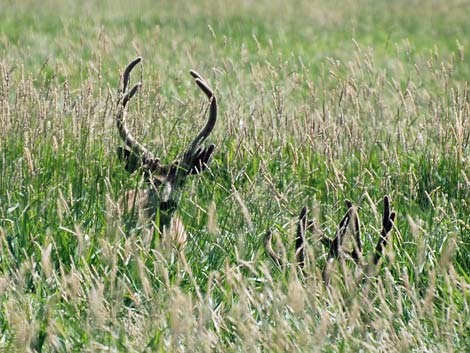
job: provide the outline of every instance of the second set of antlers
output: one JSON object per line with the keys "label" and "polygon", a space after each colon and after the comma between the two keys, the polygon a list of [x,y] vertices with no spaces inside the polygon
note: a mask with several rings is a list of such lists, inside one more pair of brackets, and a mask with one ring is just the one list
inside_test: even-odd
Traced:
{"label": "second set of antlers", "polygon": [[[118,157],[125,162],[125,169],[131,173],[137,170],[143,175],[147,185],[144,189],[131,190],[125,194],[127,201],[140,211],[145,212],[145,216],[153,222],[161,232],[168,226],[176,209],[182,189],[188,176],[201,173],[206,169],[214,150],[213,143],[205,148],[203,144],[213,130],[217,119],[217,100],[212,90],[204,78],[194,70],[189,71],[200,89],[204,92],[210,102],[209,117],[205,125],[179,158],[167,165],[163,165],[156,156],[133,137],[126,124],[127,107],[128,103],[143,85],[140,81],[129,89],[131,71],[143,60],[139,57],[129,63],[122,74],[120,83],[115,117],[118,131],[127,148],[118,147]],[[328,250],[322,275],[325,284],[329,286],[334,261],[349,258],[359,265],[365,267],[365,273],[370,274],[372,269],[378,264],[388,240],[388,236],[392,228],[396,215],[391,209],[389,196],[385,196],[383,200],[384,204],[381,233],[371,260],[367,263],[363,260],[360,224],[357,210],[350,201],[346,201],[348,210],[340,222],[334,238],[332,240],[315,227],[314,222],[308,219],[308,212],[307,207],[303,207],[298,220],[295,244],[295,252],[296,262],[300,269],[304,270],[305,258],[306,231],[319,233],[321,242]],[[268,230],[264,243],[266,252],[278,266],[284,266],[284,259],[274,251],[272,244],[273,233]],[[352,237],[352,249],[345,249],[344,242],[348,236]]]}
{"label": "second set of antlers", "polygon": [[[331,278],[331,274],[335,260],[343,261],[348,258],[353,260],[356,264],[364,268],[365,275],[370,275],[375,267],[378,265],[388,241],[389,234],[392,229],[396,216],[396,212],[391,210],[390,200],[389,196],[385,196],[383,200],[383,204],[382,227],[379,239],[375,247],[374,253],[369,261],[364,260],[362,252],[362,246],[360,222],[357,209],[348,199],[346,205],[348,209],[346,213],[339,223],[337,230],[333,239],[329,238],[320,230],[315,227],[314,221],[308,219],[308,209],[304,206],[301,211],[298,220],[295,241],[295,252],[296,264],[303,272],[305,261],[306,235],[307,231],[319,234],[320,241],[328,250],[324,268],[322,272],[322,276],[324,283],[328,286]],[[265,248],[267,253],[278,266],[283,267],[284,263],[283,258],[274,251],[272,244],[273,233],[270,229],[266,234],[264,242]],[[348,238],[351,240],[352,248],[345,248],[344,243]]]}

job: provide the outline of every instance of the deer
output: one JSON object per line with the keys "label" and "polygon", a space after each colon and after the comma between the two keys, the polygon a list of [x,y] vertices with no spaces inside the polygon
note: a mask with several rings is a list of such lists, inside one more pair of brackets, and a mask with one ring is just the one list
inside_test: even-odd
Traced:
{"label": "deer", "polygon": [[[344,261],[346,259],[350,259],[363,268],[365,276],[371,275],[374,270],[378,265],[388,242],[388,238],[394,224],[396,216],[396,212],[391,210],[390,197],[386,195],[383,199],[383,204],[382,227],[379,239],[376,245],[370,261],[365,261],[362,253],[361,230],[358,212],[350,200],[346,200],[347,211],[341,220],[339,224],[333,240],[327,236],[320,230],[315,227],[314,221],[308,219],[308,209],[305,205],[301,210],[300,214],[298,218],[295,241],[295,254],[296,264],[302,272],[304,272],[305,258],[305,235],[307,231],[315,232],[319,233],[320,241],[328,250],[325,266],[322,271],[322,278],[326,287],[330,287],[331,276],[334,266],[334,260]],[[282,268],[285,264],[281,256],[274,251],[272,244],[273,232],[269,229],[265,236],[264,243],[265,250],[268,255],[274,262],[278,266]],[[353,234],[352,249],[347,249],[344,245],[348,232]]]}
{"label": "deer", "polygon": [[179,157],[168,165],[161,164],[160,159],[156,156],[132,135],[126,123],[128,103],[136,94],[142,86],[142,81],[129,88],[130,76],[133,69],[142,61],[142,57],[137,57],[128,64],[120,78],[117,103],[115,116],[116,124],[119,134],[126,146],[117,148],[118,159],[124,163],[125,170],[131,173],[138,171],[143,175],[144,187],[126,191],[123,196],[126,210],[135,210],[159,230],[160,234],[170,226],[172,218],[177,208],[180,197],[188,176],[201,174],[208,166],[215,148],[215,144],[209,144],[206,148],[203,144],[213,130],[217,120],[217,99],[207,82],[201,75],[194,70],[190,70],[190,74],[197,85],[207,97],[210,103],[208,119],[204,127]]}

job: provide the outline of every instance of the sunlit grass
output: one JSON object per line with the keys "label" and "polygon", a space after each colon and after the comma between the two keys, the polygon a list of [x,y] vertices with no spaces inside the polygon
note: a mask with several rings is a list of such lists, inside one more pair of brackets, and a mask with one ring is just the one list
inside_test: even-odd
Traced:
{"label": "sunlit grass", "polygon": [[[155,2],[83,4],[50,0],[43,2],[6,3],[0,15],[0,328],[0,348],[9,351],[206,351],[235,352],[337,351],[440,352],[469,350],[469,324],[470,144],[468,34],[465,2],[406,2],[364,1],[325,5],[320,2],[300,1],[293,6],[280,1],[194,2]],[[143,73],[134,72],[133,81],[143,79],[143,89],[130,106],[129,127],[166,162],[175,159],[203,123],[206,102],[188,74],[192,67],[203,74],[215,90],[220,104],[218,124],[210,139],[217,147],[210,169],[189,181],[177,212],[188,236],[185,245],[168,238],[156,241],[149,229],[139,227],[131,215],[123,214],[118,201],[124,190],[139,187],[139,175],[128,176],[115,155],[116,147],[121,144],[113,118],[119,72],[137,54],[144,57]],[[329,290],[322,284],[321,273],[328,250],[312,237],[307,240],[307,264],[303,275],[293,264],[295,221],[302,206],[307,205],[323,233],[332,237],[344,212],[345,198],[359,206],[365,254],[371,254],[380,233],[382,198],[387,193],[398,216],[383,262],[373,277],[365,280],[354,264],[338,265]],[[293,265],[279,269],[264,252],[263,240],[268,228],[275,232],[276,247]]]}

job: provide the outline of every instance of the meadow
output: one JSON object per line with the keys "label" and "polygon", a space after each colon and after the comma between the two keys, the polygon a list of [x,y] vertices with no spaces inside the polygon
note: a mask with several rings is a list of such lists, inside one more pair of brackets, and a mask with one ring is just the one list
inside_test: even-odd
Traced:
{"label": "meadow", "polygon": [[[2,0],[0,12],[0,352],[462,352],[470,350],[470,79],[469,0],[323,1],[313,0],[119,1]],[[133,73],[132,82],[143,81],[143,88],[129,106],[128,123],[133,133],[167,163],[177,157],[202,126],[208,104],[188,73],[191,68],[201,72],[215,91],[219,105],[218,123],[208,140],[217,146],[209,169],[189,179],[176,212],[184,224],[183,236],[168,234],[163,239],[121,209],[118,200],[125,190],[142,187],[141,174],[128,175],[115,153],[121,144],[114,118],[120,73],[131,59],[142,55],[144,65]],[[296,268],[293,244],[299,211],[307,205],[317,226],[332,239],[349,199],[359,208],[365,255],[370,256],[379,236],[384,195],[389,195],[397,217],[380,266],[366,280],[351,260],[338,265],[328,289],[320,278],[328,250],[311,234],[307,239],[307,258],[303,273]],[[265,252],[263,244],[267,231],[272,230],[274,246],[288,265],[280,268]]]}

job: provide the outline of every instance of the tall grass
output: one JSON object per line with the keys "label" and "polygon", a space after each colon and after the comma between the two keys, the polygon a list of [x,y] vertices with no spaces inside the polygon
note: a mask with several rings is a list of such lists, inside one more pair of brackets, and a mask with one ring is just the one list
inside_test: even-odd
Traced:
{"label": "tall grass", "polygon": [[[465,351],[469,348],[470,154],[468,31],[465,1],[432,2],[428,1],[401,2],[366,1],[325,4],[303,0],[287,5],[280,1],[192,2],[106,2],[82,4],[49,0],[42,2],[5,3],[0,16],[0,251],[0,348],[9,351],[229,351],[371,351]],[[133,81],[143,79],[144,87],[129,109],[129,124],[133,132],[167,162],[177,157],[203,123],[206,102],[189,76],[190,67],[201,71],[215,89],[220,105],[218,124],[210,139],[218,146],[210,169],[188,183],[178,210],[188,236],[184,245],[168,237],[153,243],[154,235],[120,211],[118,200],[124,190],[140,186],[139,175],[128,176],[114,154],[121,143],[113,119],[119,71],[136,55],[144,56],[143,72],[134,74]],[[320,281],[327,250],[313,238],[307,239],[306,276],[295,269],[292,243],[297,215],[303,205],[311,207],[318,227],[333,237],[346,197],[359,206],[366,253],[371,254],[380,232],[381,198],[389,193],[398,216],[382,265],[367,282],[352,264],[338,265],[328,291]],[[293,264],[280,270],[263,252],[263,238],[268,229],[274,230],[277,246]]]}

